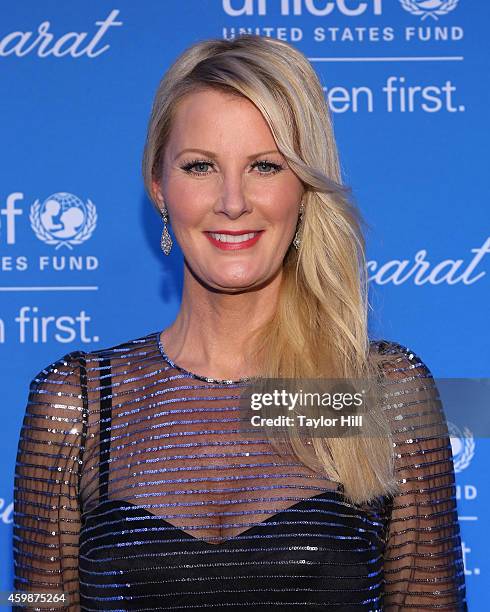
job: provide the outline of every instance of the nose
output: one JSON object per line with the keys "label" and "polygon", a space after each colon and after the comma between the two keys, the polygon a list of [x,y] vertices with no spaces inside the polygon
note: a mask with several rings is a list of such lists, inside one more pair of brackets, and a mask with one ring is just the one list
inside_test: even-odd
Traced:
{"label": "nose", "polygon": [[221,191],[217,199],[213,210],[217,214],[224,214],[231,219],[237,219],[243,214],[250,213],[253,208],[251,201],[245,192],[242,175],[235,173],[224,176],[221,186]]}

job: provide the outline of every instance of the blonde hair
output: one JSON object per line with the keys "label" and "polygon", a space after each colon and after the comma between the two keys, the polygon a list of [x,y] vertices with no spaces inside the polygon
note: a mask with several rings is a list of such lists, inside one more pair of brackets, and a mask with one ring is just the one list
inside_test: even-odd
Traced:
{"label": "blonde hair", "polygon": [[[204,88],[212,88],[247,98],[259,109],[270,128],[279,150],[305,187],[303,220],[300,227],[301,243],[298,251],[290,245],[283,262],[283,278],[277,308],[272,319],[251,335],[251,346],[262,375],[267,378],[341,378],[379,380],[375,354],[371,356],[368,332],[368,297],[364,239],[361,229],[362,219],[351,199],[351,189],[342,184],[337,150],[329,111],[320,81],[306,57],[290,44],[271,38],[245,34],[232,40],[210,39],[198,42],[184,51],[165,74],[157,90],[149,123],[143,158],[143,173],[146,190],[155,207],[159,209],[151,181],[161,179],[162,156],[170,131],[177,103],[185,96]],[[286,442],[289,451],[304,464],[343,484],[345,496],[355,503],[362,503],[381,495],[393,495],[397,490],[394,469],[393,446],[389,423],[379,407],[374,410],[362,436],[336,438],[314,437],[302,442],[292,434]],[[278,442],[271,437],[270,443],[277,448]]]}

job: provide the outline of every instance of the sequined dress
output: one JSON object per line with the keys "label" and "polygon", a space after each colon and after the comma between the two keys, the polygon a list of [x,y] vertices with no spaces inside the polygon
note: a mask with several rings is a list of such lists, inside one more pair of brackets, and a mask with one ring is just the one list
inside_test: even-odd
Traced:
{"label": "sequined dress", "polygon": [[[58,610],[205,610],[299,611],[304,609],[349,612],[392,610],[467,610],[460,535],[456,509],[453,465],[449,436],[420,440],[410,426],[412,416],[427,413],[445,426],[444,415],[430,406],[416,381],[433,377],[425,364],[409,349],[393,342],[371,341],[371,348],[381,354],[387,391],[385,408],[393,425],[395,464],[401,493],[359,506],[346,501],[341,485],[316,474],[298,462],[276,454],[266,440],[248,438],[238,431],[240,381],[212,380],[186,370],[167,357],[158,331],[118,345],[90,352],[74,351],[47,366],[33,378],[19,441],[14,489],[14,569],[16,590],[67,592],[70,601]],[[55,609],[43,604],[36,609]]]}

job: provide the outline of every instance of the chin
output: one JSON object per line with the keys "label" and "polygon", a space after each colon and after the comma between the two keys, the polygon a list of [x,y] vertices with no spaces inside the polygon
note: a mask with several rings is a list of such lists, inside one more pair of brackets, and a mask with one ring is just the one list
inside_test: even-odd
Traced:
{"label": "chin", "polygon": [[246,276],[237,278],[232,276],[220,276],[222,277],[209,279],[209,285],[219,290],[227,290],[233,291],[245,290],[260,285],[263,281],[261,278]]}

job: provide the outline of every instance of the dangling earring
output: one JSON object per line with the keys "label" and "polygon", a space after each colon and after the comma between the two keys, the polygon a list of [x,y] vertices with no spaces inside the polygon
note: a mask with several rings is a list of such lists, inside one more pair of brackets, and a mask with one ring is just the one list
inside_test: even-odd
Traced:
{"label": "dangling earring", "polygon": [[161,210],[161,214],[163,221],[164,225],[161,237],[160,246],[165,255],[169,255],[170,253],[173,242],[167,228],[168,216],[166,207],[164,206],[162,212]]}
{"label": "dangling earring", "polygon": [[297,251],[299,249],[301,242],[300,231],[300,227],[303,216],[304,210],[304,206],[303,201],[300,206],[299,213],[298,228],[295,234],[295,236],[293,240],[293,244]]}

